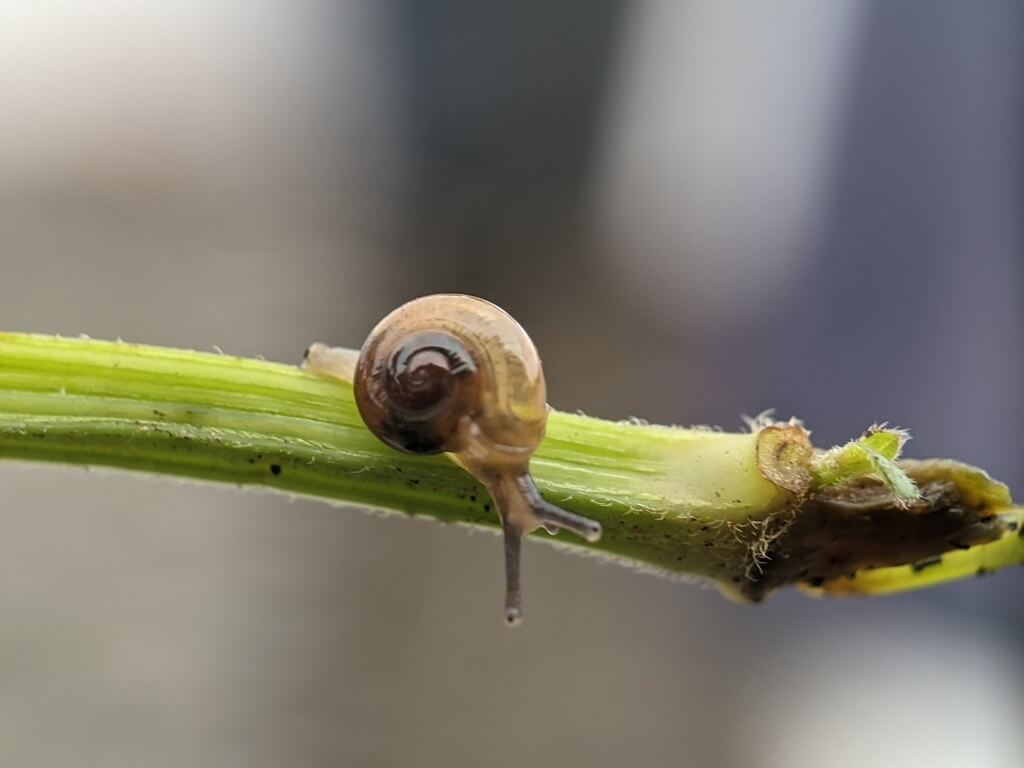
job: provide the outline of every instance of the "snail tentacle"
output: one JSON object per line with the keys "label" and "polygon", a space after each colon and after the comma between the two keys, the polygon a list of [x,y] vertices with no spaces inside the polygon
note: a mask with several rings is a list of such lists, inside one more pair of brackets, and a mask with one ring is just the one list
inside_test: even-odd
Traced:
{"label": "snail tentacle", "polygon": [[502,518],[505,560],[506,591],[505,598],[505,621],[510,626],[517,626],[521,621],[522,614],[521,601],[520,567],[521,561],[521,544],[523,532],[516,523],[506,518]]}
{"label": "snail tentacle", "polygon": [[359,355],[357,351],[340,347],[332,347],[320,342],[315,342],[306,349],[301,367],[315,373],[334,377],[350,383],[354,380],[355,371]]}
{"label": "snail tentacle", "polygon": [[546,501],[541,496],[530,474],[525,474],[518,480],[529,502],[532,512],[542,526],[550,533],[554,534],[557,530],[562,529],[572,532],[590,543],[596,542],[601,538],[602,530],[600,523],[589,518],[572,513]]}
{"label": "snail tentacle", "polygon": [[522,536],[542,527],[552,534],[561,529],[568,530],[591,542],[599,540],[602,530],[599,522],[569,512],[544,500],[530,474],[523,469],[515,472],[504,472],[497,474],[483,474],[479,479],[487,486],[494,501],[500,518],[504,537],[506,580],[506,620],[511,624],[519,623],[521,616],[520,560]]}

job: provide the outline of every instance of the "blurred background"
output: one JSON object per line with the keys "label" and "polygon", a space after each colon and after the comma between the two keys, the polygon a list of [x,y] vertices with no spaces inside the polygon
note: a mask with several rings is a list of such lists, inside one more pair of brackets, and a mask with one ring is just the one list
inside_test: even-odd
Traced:
{"label": "blurred background", "polygon": [[[982,465],[1024,497],[1024,238],[1024,7],[1012,0],[698,2],[591,0],[554,3],[154,0],[0,3],[0,328],[116,338],[296,361],[312,339],[357,347],[374,322],[407,298],[435,291],[473,292],[501,304],[526,326],[544,354],[553,405],[606,417],[741,427],[740,414],[800,415],[825,447],[884,419],[912,429],[909,456],[947,456]],[[906,596],[828,603],[785,592],[757,608],[732,605],[709,589],[666,582],[533,544],[525,550],[527,621],[519,632],[502,626],[500,540],[492,535],[279,497],[109,473],[4,464],[0,469],[0,763],[21,766],[647,765],[1019,767],[1024,761],[1024,572],[1018,570]]]}

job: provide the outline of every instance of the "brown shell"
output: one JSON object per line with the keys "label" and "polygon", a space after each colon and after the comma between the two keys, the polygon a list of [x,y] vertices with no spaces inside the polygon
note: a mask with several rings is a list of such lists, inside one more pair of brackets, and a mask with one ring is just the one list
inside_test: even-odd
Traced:
{"label": "brown shell", "polygon": [[543,437],[547,416],[545,383],[537,350],[521,326],[502,309],[484,300],[466,295],[442,294],[415,299],[393,311],[373,329],[362,348],[354,377],[355,401],[366,424],[382,441],[400,450],[415,453],[450,452],[473,473],[511,464],[524,467]]}

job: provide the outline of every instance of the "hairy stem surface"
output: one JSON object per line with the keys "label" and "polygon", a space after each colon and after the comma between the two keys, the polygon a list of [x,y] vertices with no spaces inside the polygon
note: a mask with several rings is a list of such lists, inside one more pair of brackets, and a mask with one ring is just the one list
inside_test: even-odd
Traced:
{"label": "hairy stem surface", "polygon": [[[215,354],[131,344],[24,334],[0,334],[0,458],[112,467],[250,486],[476,525],[498,525],[487,491],[445,457],[414,457],[391,451],[366,430],[354,406],[351,385],[288,365]],[[538,486],[548,501],[601,522],[606,534],[596,545],[563,535],[555,540],[662,570],[713,578],[733,592],[759,598],[761,590],[745,589],[757,581],[771,555],[807,557],[808,543],[778,549],[806,503],[848,505],[850,500],[814,497],[823,482],[872,483],[872,464],[845,475],[835,455],[818,469],[803,430],[795,426],[769,427],[748,433],[726,433],[607,421],[552,411],[545,440],[530,466]],[[788,569],[784,580],[761,583],[767,589],[796,581],[816,588],[842,584],[842,591],[891,591],[966,575],[972,566],[992,569],[1024,560],[1024,542],[1013,528],[1022,515],[1005,494],[986,496],[972,505],[964,501],[967,486],[950,473],[947,484],[955,499],[940,504],[967,506],[979,517],[1000,523],[983,535],[949,546],[958,559],[954,569],[909,570],[918,557],[868,563],[873,580],[858,590],[855,577],[870,574],[860,566],[841,580]],[[890,499],[894,514],[909,514],[906,505]]]}

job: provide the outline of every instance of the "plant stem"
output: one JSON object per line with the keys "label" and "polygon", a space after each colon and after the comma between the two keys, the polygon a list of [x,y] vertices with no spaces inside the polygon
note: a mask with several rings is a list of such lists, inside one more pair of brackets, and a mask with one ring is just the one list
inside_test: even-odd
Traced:
{"label": "plant stem", "polygon": [[[347,382],[317,376],[293,366],[216,354],[131,344],[24,334],[0,334],[0,458],[114,467],[250,486],[476,525],[496,526],[497,518],[485,489],[445,457],[419,457],[396,453],[379,442],[362,424]],[[774,471],[766,471],[766,433],[725,433],[607,421],[552,411],[546,439],[530,465],[542,494],[553,503],[601,522],[606,535],[595,545],[562,535],[555,541],[576,547],[592,547],[608,555],[656,568],[714,578],[724,584],[738,584],[750,572],[752,539],[744,535],[777,516],[798,509],[806,494],[787,482],[787,472],[804,466],[777,445],[772,448]],[[998,565],[1024,560],[1024,544],[1008,548]],[[1019,508],[1011,508],[1007,505],[989,510],[1013,521],[1020,516]]]}

